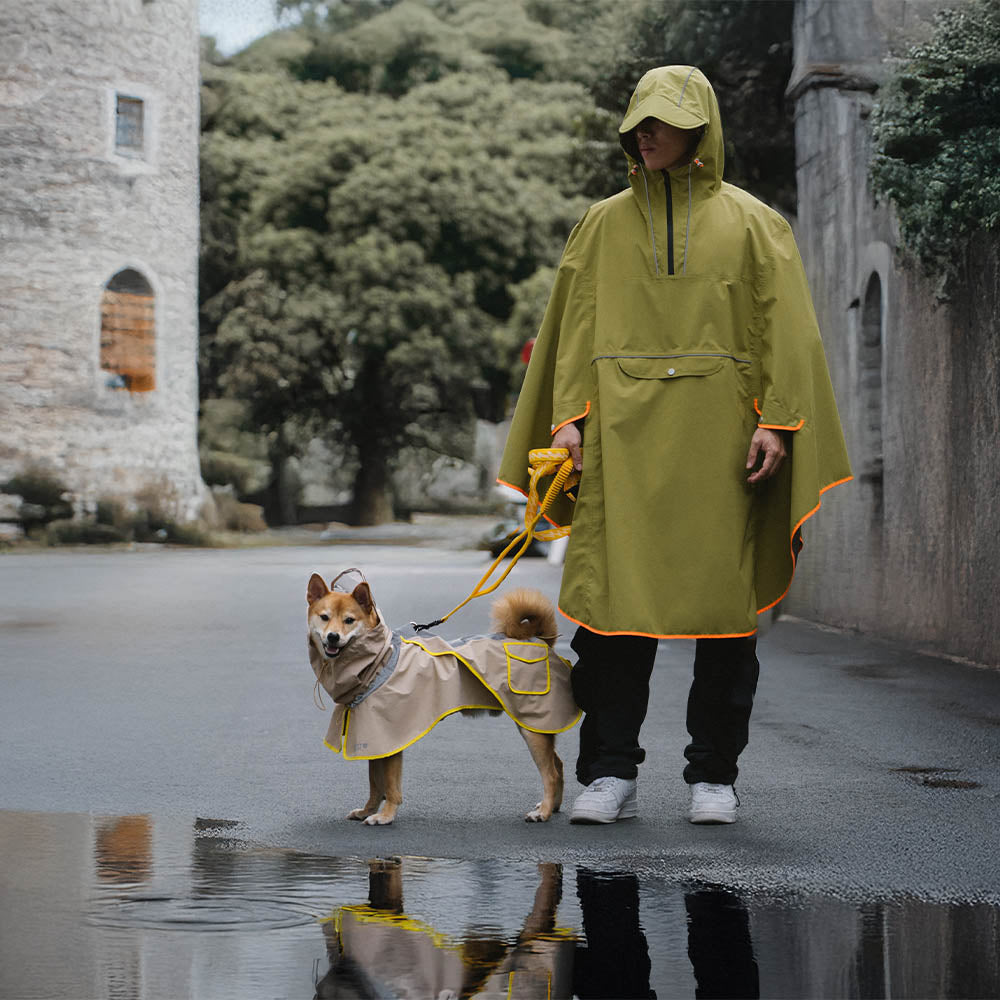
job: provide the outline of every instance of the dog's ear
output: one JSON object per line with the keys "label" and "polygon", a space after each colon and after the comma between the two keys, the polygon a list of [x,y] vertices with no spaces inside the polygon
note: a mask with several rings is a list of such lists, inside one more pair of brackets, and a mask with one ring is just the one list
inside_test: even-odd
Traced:
{"label": "dog's ear", "polygon": [[318,574],[314,573],[309,580],[307,591],[307,604],[311,604],[328,594],[329,590],[322,577]]}
{"label": "dog's ear", "polygon": [[368,582],[361,582],[355,588],[352,593],[352,597],[367,614],[371,614],[374,609],[374,600]]}

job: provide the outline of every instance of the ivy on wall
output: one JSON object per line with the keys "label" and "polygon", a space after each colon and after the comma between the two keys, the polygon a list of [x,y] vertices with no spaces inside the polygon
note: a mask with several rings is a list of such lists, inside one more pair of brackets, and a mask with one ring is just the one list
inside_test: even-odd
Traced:
{"label": "ivy on wall", "polygon": [[926,272],[942,279],[942,288],[958,275],[973,233],[1000,229],[1000,0],[972,0],[958,9],[939,12],[929,41],[911,48],[881,91],[872,116],[874,151],[871,173],[875,194],[889,198],[896,208],[905,248],[920,260]]}

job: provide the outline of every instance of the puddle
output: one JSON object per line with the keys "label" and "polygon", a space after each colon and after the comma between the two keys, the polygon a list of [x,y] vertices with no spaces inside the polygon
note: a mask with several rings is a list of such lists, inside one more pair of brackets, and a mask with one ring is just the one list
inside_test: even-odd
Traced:
{"label": "puddle", "polygon": [[643,873],[598,870],[571,864],[396,858],[334,858],[247,845],[236,821],[0,812],[0,998],[208,998],[216,1000],[286,997],[660,997],[995,997],[1000,995],[1000,906],[984,902],[943,902],[904,897],[867,899],[807,893],[756,892]]}
{"label": "puddle", "polygon": [[946,776],[960,773],[958,768],[925,767],[917,766],[905,766],[891,769],[892,773],[899,773],[909,776],[918,783],[924,786],[934,788],[965,789],[977,789],[983,786],[977,781]]}

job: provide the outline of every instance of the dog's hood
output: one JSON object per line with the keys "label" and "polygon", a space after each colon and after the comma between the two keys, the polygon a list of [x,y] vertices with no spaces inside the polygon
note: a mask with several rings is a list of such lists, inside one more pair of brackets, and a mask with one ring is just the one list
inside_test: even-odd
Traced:
{"label": "dog's hood", "polygon": [[392,633],[377,608],[378,624],[366,633],[351,640],[337,657],[330,659],[318,655],[310,658],[315,674],[323,687],[338,704],[349,704],[366,691],[391,652]]}

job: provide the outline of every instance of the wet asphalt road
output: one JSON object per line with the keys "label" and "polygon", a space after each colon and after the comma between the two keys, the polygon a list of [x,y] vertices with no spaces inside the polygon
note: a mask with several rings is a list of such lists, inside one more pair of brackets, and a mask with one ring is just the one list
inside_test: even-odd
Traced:
{"label": "wet asphalt road", "polygon": [[[314,706],[305,645],[305,588],[310,572],[362,566],[391,625],[437,617],[466,596],[489,560],[481,552],[347,542],[333,545],[216,551],[46,552],[0,555],[0,712],[0,809],[239,820],[239,837],[259,844],[340,857],[401,855],[464,859],[559,860],[750,887],[856,894],[910,893],[929,898],[1000,901],[1000,863],[995,840],[1000,803],[1000,671],[959,664],[790,620],[779,621],[759,643],[762,670],[749,747],[742,759],[740,821],[733,827],[693,827],[684,818],[687,790],[681,779],[685,703],[693,642],[661,643],[643,738],[648,753],[639,784],[640,819],[607,827],[571,826],[564,812],[545,825],[525,824],[519,817],[538,799],[538,778],[522,742],[509,720],[449,718],[404,756],[404,804],[395,826],[373,830],[343,818],[366,797],[366,765],[341,761],[322,745],[328,717]],[[509,580],[557,595],[560,570],[539,559],[524,559]],[[440,631],[454,636],[486,629],[489,599],[476,601]],[[560,751],[572,774],[574,732],[559,738]],[[568,656],[569,628],[558,647]]]}

